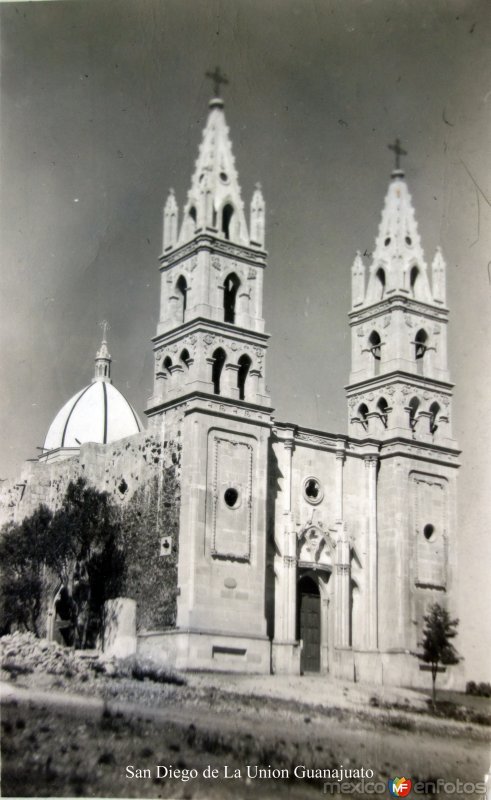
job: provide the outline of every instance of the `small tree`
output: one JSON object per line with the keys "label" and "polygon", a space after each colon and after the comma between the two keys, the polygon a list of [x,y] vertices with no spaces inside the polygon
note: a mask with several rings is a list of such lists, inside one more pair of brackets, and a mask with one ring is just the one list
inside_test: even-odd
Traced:
{"label": "small tree", "polygon": [[107,492],[101,492],[90,486],[84,478],[80,478],[75,482],[69,483],[61,508],[54,514],[50,528],[50,534],[45,553],[45,563],[58,576],[63,592],[65,606],[69,608],[73,629],[73,646],[84,648],[90,635],[94,638],[101,628],[104,601],[119,594],[124,571],[124,556],[119,544],[119,519]]}
{"label": "small tree", "polygon": [[436,603],[430,607],[428,614],[423,617],[425,624],[423,631],[423,641],[419,644],[423,649],[422,653],[417,656],[431,666],[432,686],[432,703],[434,710],[436,707],[436,680],[440,664],[447,666],[456,664],[461,660],[450,640],[456,637],[459,619],[451,619],[447,610]]}

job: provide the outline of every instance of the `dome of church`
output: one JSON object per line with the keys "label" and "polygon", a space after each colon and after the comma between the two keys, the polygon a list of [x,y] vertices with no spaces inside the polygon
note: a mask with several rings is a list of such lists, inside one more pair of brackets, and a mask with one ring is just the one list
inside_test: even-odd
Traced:
{"label": "dome of church", "polygon": [[112,384],[110,376],[111,359],[104,339],[95,359],[95,375],[92,382],[74,395],[59,411],[50,426],[43,447],[43,453],[64,448],[77,448],[85,442],[110,443],[139,432],[143,428],[135,411],[127,400]]}

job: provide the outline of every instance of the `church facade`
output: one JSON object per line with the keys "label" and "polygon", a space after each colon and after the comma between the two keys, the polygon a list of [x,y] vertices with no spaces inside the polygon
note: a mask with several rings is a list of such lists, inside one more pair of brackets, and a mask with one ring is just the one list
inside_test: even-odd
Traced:
{"label": "church facade", "polygon": [[[175,559],[172,623],[155,616],[138,628],[138,650],[175,667],[282,673],[324,672],[349,679],[409,685],[427,684],[415,655],[426,610],[434,602],[456,609],[456,481],[459,452],[452,435],[452,384],[448,373],[445,262],[439,249],[428,270],[404,173],[398,168],[392,172],[370,265],[358,253],[352,266],[351,367],[347,389],[347,433],[333,434],[276,421],[266,387],[268,340],[263,311],[263,281],[268,259],[265,250],[265,206],[260,187],[255,188],[247,220],[221,98],[211,100],[210,109],[182,218],[172,191],[164,208],[159,324],[152,342],[155,362],[153,391],[146,410],[148,425],[144,430],[135,413],[113,395],[114,412],[108,411],[108,397],[112,397],[109,355],[105,341],[96,359],[95,390],[83,390],[60,418],[39,459],[28,463],[20,481],[4,489],[4,515],[20,520],[41,501],[55,507],[68,480],[81,474],[124,504],[170,468],[177,474],[180,496],[164,497],[158,487],[155,502],[173,510],[174,527],[157,515],[154,559],[156,564]],[[84,415],[93,420],[98,402],[106,410],[98,423],[85,424]],[[136,599],[142,609],[148,601],[143,583]]]}

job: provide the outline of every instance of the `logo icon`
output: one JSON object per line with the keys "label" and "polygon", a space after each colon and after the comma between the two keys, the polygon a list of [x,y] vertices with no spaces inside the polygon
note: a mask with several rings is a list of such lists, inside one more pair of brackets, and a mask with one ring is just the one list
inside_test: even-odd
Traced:
{"label": "logo icon", "polygon": [[391,796],[399,798],[407,797],[410,792],[412,786],[412,782],[409,778],[401,777],[397,777],[388,781],[388,786]]}

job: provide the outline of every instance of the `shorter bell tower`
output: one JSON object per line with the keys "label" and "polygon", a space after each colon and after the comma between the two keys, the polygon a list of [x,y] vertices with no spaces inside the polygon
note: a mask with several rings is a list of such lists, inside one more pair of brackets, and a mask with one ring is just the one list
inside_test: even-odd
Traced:
{"label": "shorter bell tower", "polygon": [[452,384],[448,369],[447,338],[449,313],[446,304],[445,276],[446,264],[438,247],[430,268],[426,263],[411,197],[399,159],[404,154],[398,141],[392,146],[397,160],[390,179],[371,262],[367,265],[358,251],[352,267],[351,370],[347,391],[349,435],[361,447],[371,448],[370,458],[365,459],[369,486],[369,514],[363,531],[367,544],[367,583],[370,587],[369,621],[371,649],[386,654],[386,670],[390,661],[394,682],[413,684],[414,656],[421,634],[422,620],[430,605],[437,602],[455,611],[456,545],[456,482],[459,452],[452,434]]}
{"label": "shorter bell tower", "polygon": [[414,212],[404,173],[398,164],[391,176],[371,263],[367,267],[358,251],[352,267],[352,309],[350,315],[351,339],[351,371],[347,393],[349,413],[349,433],[357,439],[372,437],[386,440],[395,436],[448,446],[453,443],[451,420],[452,384],[449,379],[447,348],[448,311],[446,307],[445,276],[446,265],[440,248],[435,254],[430,271],[425,260]]}

